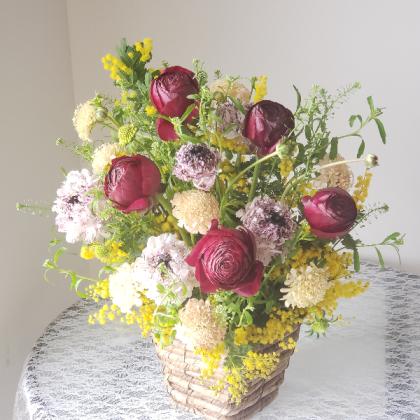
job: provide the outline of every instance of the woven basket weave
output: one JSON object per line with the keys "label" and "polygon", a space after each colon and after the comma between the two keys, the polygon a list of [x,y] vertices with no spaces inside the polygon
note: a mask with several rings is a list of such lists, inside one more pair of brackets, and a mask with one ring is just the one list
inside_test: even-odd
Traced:
{"label": "woven basket weave", "polygon": [[[251,418],[274,400],[278,393],[278,389],[284,380],[285,370],[288,366],[290,357],[295,350],[285,350],[279,347],[279,342],[263,346],[256,350],[260,353],[270,353],[275,352],[280,355],[280,361],[269,379],[256,379],[248,381],[248,393],[238,405],[230,400],[230,395],[227,389],[229,385],[225,386],[226,390],[220,391],[216,397],[210,387],[216,380],[223,377],[224,371],[222,366],[217,369],[212,380],[203,382],[199,379],[202,368],[201,356],[197,355],[192,351],[186,349],[186,345],[175,339],[173,345],[161,348],[155,343],[157,354],[162,363],[165,382],[174,407],[178,407],[205,418],[212,420],[245,420]],[[299,336],[300,324],[296,324],[292,333],[287,333],[284,338],[285,343],[291,336],[296,342]]]}

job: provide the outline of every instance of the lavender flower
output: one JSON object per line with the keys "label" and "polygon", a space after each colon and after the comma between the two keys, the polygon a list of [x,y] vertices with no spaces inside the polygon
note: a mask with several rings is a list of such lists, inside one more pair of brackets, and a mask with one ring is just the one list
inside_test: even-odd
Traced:
{"label": "lavender flower", "polygon": [[266,266],[276,254],[282,253],[284,256],[288,251],[283,248],[283,244],[288,240],[292,238],[293,234],[296,229],[296,224],[292,218],[292,214],[284,203],[270,198],[266,194],[263,198],[257,197],[243,209],[239,210],[236,214],[241,220],[244,226],[250,230],[255,236],[257,247],[257,259],[263,262]]}
{"label": "lavender flower", "polygon": [[[243,124],[245,119],[245,115],[240,111],[235,106],[230,99],[225,103],[221,104],[219,108],[219,115],[221,119],[226,123],[224,124],[218,124],[218,130],[223,132],[227,129],[230,124],[238,124],[230,132],[226,134],[225,138],[232,139],[238,137],[242,137],[242,132]],[[239,98],[238,100],[243,106],[246,112],[254,104],[249,104],[242,101]]]}
{"label": "lavender flower", "polygon": [[221,154],[213,149],[214,148],[205,145],[188,143],[186,146],[182,146],[176,154],[177,163],[174,168],[173,173],[175,176],[184,181],[188,181],[192,180],[195,187],[208,192],[215,182],[217,171],[217,166],[221,159]]}
{"label": "lavender flower", "polygon": [[92,178],[88,170],[84,169],[80,172],[76,171],[69,172],[65,181],[62,186],[57,192],[57,198],[52,210],[57,213],[55,221],[59,232],[66,232],[66,241],[70,243],[74,243],[80,239],[83,239],[84,243],[92,243],[95,239],[102,227],[101,219],[91,213],[91,205],[95,195],[85,193],[92,190],[99,188],[98,180]]}
{"label": "lavender flower", "polygon": [[[173,282],[178,283],[175,287],[174,292],[182,302],[189,297],[191,297],[193,288],[200,286],[195,277],[194,268],[189,266],[184,260],[190,253],[190,251],[183,241],[178,240],[175,234],[163,234],[157,237],[151,237],[148,239],[147,246],[143,251],[141,257],[137,258],[133,265],[133,278],[138,280],[146,290],[145,295],[149,298],[157,302],[162,296],[156,287],[159,282],[166,288],[170,287]],[[187,293],[183,296],[184,286],[186,287]],[[159,266],[163,266],[164,270],[160,270]]]}

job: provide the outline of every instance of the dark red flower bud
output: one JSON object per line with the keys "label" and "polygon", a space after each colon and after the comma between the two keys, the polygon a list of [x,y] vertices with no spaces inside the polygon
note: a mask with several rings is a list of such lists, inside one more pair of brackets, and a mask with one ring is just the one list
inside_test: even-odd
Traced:
{"label": "dark red flower bud", "polygon": [[[190,105],[194,103],[194,99],[188,99],[187,96],[193,94],[197,94],[199,91],[197,80],[193,78],[194,73],[182,67],[174,66],[163,70],[161,75],[152,81],[150,92],[150,99],[152,104],[161,115],[172,118],[177,117],[181,117]],[[161,118],[158,118],[156,124],[158,134],[161,139],[167,141],[174,140],[178,137],[171,123]],[[192,119],[198,115],[198,110],[196,107],[183,123],[191,122]]]}
{"label": "dark red flower bud", "polygon": [[218,230],[218,220],[213,220],[210,231],[199,241],[191,253],[185,260],[190,266],[194,266],[196,279],[199,281],[202,292],[207,293],[215,293],[218,289],[234,291],[240,295],[248,297],[256,294],[259,289],[264,268],[263,263],[255,259],[256,251],[256,246],[254,236],[247,228],[233,229],[226,228],[222,226]]}
{"label": "dark red flower bud", "polygon": [[304,208],[305,217],[311,228],[311,232],[318,237],[325,239],[334,239],[342,236],[348,233],[351,229],[357,217],[357,208],[354,199],[343,189],[336,187],[330,187],[319,190],[313,197],[305,196],[302,201]]}
{"label": "dark red flower bud", "polygon": [[283,137],[287,135],[295,126],[293,113],[282,105],[276,102],[268,100],[263,100],[253,105],[246,113],[242,135],[247,138],[259,148],[262,155],[266,155],[274,152],[278,143],[283,141]]}
{"label": "dark red flower bud", "polygon": [[153,161],[141,155],[133,155],[131,156],[124,156],[113,159],[111,167],[105,179],[104,191],[109,200],[116,204],[116,208],[127,214],[136,211],[144,213],[151,209],[156,203],[157,196],[156,196],[161,184],[161,177],[159,169]]}

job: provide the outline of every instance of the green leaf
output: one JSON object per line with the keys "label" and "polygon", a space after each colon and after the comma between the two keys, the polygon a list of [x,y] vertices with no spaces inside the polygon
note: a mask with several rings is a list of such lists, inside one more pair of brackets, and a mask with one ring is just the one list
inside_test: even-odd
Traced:
{"label": "green leaf", "polygon": [[376,251],[377,252],[380,264],[383,270],[384,272],[385,270],[385,266],[383,258],[381,253],[377,247],[375,247]]}
{"label": "green leaf", "polygon": [[359,253],[357,249],[358,248],[354,248],[353,253],[353,261],[355,272],[359,272],[360,270],[360,262]]}
{"label": "green leaf", "polygon": [[336,158],[337,157],[338,149],[338,139],[337,137],[333,137],[331,141],[331,144],[329,158],[332,160]]}
{"label": "green leaf", "polygon": [[378,118],[374,118],[374,120],[376,123],[378,127],[379,131],[383,144],[386,144],[386,133],[384,127],[382,123]]}
{"label": "green leaf", "polygon": [[151,84],[152,80],[152,76],[150,72],[148,71],[146,71],[145,78],[145,83],[148,88]]}
{"label": "green leaf", "polygon": [[354,122],[356,119],[357,118],[360,122],[361,125],[363,122],[362,117],[359,115],[352,115],[349,120],[349,124],[351,128],[352,126],[353,128]]}
{"label": "green leaf", "polygon": [[61,170],[65,178],[67,177],[67,173],[63,167],[61,167]]}
{"label": "green leaf", "polygon": [[311,139],[311,127],[308,125],[306,125],[305,128],[305,136],[308,141],[312,140]]}
{"label": "green leaf", "polygon": [[195,104],[191,104],[184,113],[180,119],[181,123],[185,121],[186,119],[190,114],[193,110],[195,106]]}
{"label": "green leaf", "polygon": [[213,113],[209,113],[209,117],[216,122],[221,124],[225,124],[225,122],[219,117]]}
{"label": "green leaf", "polygon": [[83,298],[87,299],[89,297],[88,294],[83,293],[79,291],[78,292],[78,287],[79,285],[82,281],[82,279],[79,279],[75,284],[75,289],[77,293],[77,294]]}
{"label": "green leaf", "polygon": [[114,272],[114,269],[110,266],[107,265],[105,266],[100,270],[98,274],[98,278],[100,279],[101,274],[104,273]]}
{"label": "green leaf", "polygon": [[54,262],[55,264],[57,260],[61,254],[67,251],[67,248],[63,247],[59,249],[56,253],[54,257]]}
{"label": "green leaf", "polygon": [[233,154],[232,154],[231,150],[230,150],[226,148],[225,150],[224,148],[224,152],[225,154],[227,159],[230,160],[233,158]]}
{"label": "green leaf", "polygon": [[374,109],[373,100],[371,96],[370,95],[367,99],[367,103],[368,102],[372,115],[374,113]]}
{"label": "green leaf", "polygon": [[57,238],[57,239],[50,241],[49,244],[50,248],[52,246],[58,245],[57,244],[63,240],[64,239]]}
{"label": "green leaf", "polygon": [[246,324],[246,325],[243,324],[245,323],[242,323],[242,326],[247,326],[252,324],[253,322],[253,318],[251,314],[247,311],[244,312],[244,313]]}
{"label": "green leaf", "polygon": [[357,154],[357,158],[360,158],[362,156],[365,149],[365,143],[363,139],[359,147]]}
{"label": "green leaf", "polygon": [[297,95],[297,105],[296,110],[298,110],[301,104],[301,95],[297,88],[293,84],[293,87]]}
{"label": "green leaf", "polygon": [[384,243],[391,240],[398,238],[400,235],[400,233],[399,232],[395,232],[393,233],[384,239],[383,243]]}
{"label": "green leaf", "polygon": [[77,282],[77,278],[76,274],[72,271],[70,269],[67,273],[71,275],[72,279],[72,281],[70,289],[72,289],[76,286]]}
{"label": "green leaf", "polygon": [[195,144],[203,144],[198,138],[190,136],[184,134],[180,134],[180,136],[183,140],[188,141]]}
{"label": "green leaf", "polygon": [[243,115],[246,115],[246,112],[243,106],[236,98],[229,96],[228,97],[234,104],[241,113],[243,113]]}
{"label": "green leaf", "polygon": [[114,141],[118,143],[119,141],[118,137],[115,133],[114,130],[110,130],[111,137],[112,137]]}
{"label": "green leaf", "polygon": [[347,234],[343,236],[341,242],[342,244],[345,248],[353,250],[357,248],[357,243],[350,234]]}
{"label": "green leaf", "polygon": [[232,128],[236,126],[236,124],[232,123],[234,124],[230,124],[227,128],[221,135],[221,137],[223,137],[227,134],[232,130]]}

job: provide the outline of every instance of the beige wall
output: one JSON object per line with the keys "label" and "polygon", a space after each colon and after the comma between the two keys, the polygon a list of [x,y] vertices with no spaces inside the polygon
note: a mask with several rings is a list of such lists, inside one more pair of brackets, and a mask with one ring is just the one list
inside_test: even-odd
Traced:
{"label": "beige wall", "polygon": [[[333,134],[346,133],[348,116],[354,113],[367,114],[366,96],[372,95],[376,106],[386,108],[383,118],[389,144],[384,148],[374,125],[365,131],[366,152],[377,153],[382,165],[374,171],[369,202],[387,202],[392,210],[364,229],[360,237],[367,242],[378,242],[395,230],[407,232],[406,245],[402,248],[403,270],[420,275],[420,266],[416,240],[420,232],[417,221],[419,200],[417,190],[419,145],[417,137],[417,99],[419,95],[419,28],[417,19],[420,9],[418,1],[369,0],[335,1],[238,0],[205,2],[196,0],[156,1],[130,0],[119,2],[107,0],[40,0],[34,1],[2,0],[0,4],[1,98],[2,204],[0,208],[3,231],[1,249],[3,298],[0,304],[0,411],[2,420],[10,418],[15,390],[22,364],[34,341],[53,318],[78,297],[68,290],[69,282],[60,276],[54,276],[55,287],[43,281],[42,262],[51,255],[47,250],[53,220],[17,213],[15,203],[30,198],[52,202],[62,178],[60,167],[78,169],[77,160],[54,144],[57,137],[78,141],[70,120],[76,105],[93,97],[95,91],[111,94],[115,91],[107,72],[102,69],[101,57],[110,52],[124,35],[130,44],[149,36],[154,42],[153,67],[159,67],[161,60],[191,68],[192,58],[202,59],[210,76],[217,69],[229,74],[247,77],[264,75],[268,76],[268,97],[294,110],[296,101],[293,84],[305,95],[313,84],[319,84],[334,93],[335,89],[358,80],[364,88],[340,109],[332,123]],[[357,152],[358,140],[348,139],[338,150],[349,159]],[[393,250],[383,252],[386,264],[398,268],[398,262]],[[69,256],[62,264],[82,270],[80,258]],[[377,262],[376,252],[369,249],[361,251],[362,259]]]}
{"label": "beige wall", "polygon": [[[61,136],[69,140],[77,140],[71,121],[74,105],[72,76],[66,8],[65,1],[49,0],[26,1],[18,0],[1,0],[0,5],[0,91],[1,193],[0,218],[1,222],[0,333],[0,419],[8,420],[12,418],[13,401],[22,365],[33,344],[50,322],[62,311],[77,299],[77,295],[69,290],[69,281],[60,276],[50,275],[55,286],[43,280],[44,270],[42,263],[53,254],[48,253],[48,242],[53,239],[50,231],[55,219],[22,214],[16,211],[16,203],[28,199],[39,199],[51,203],[55,200],[56,191],[63,179],[60,167],[79,169],[79,163],[65,150],[55,145],[56,139]],[[63,265],[81,267],[78,257],[72,256],[62,259]]]}

